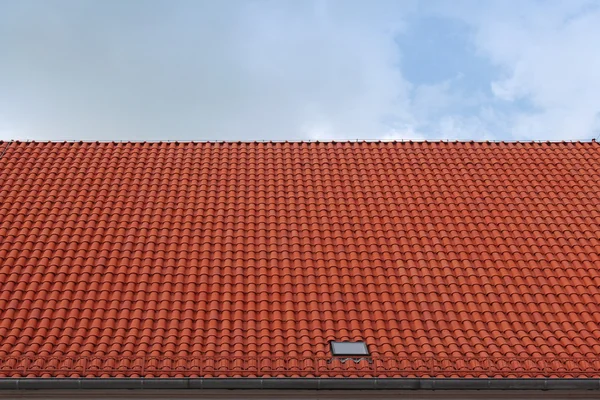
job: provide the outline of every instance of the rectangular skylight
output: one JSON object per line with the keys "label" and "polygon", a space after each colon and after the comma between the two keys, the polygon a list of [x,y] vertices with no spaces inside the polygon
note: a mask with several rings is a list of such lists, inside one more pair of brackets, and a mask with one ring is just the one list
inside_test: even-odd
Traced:
{"label": "rectangular skylight", "polygon": [[332,354],[335,356],[350,357],[365,356],[369,356],[369,352],[365,342],[360,341],[352,342],[347,341],[343,342],[332,341],[330,342]]}

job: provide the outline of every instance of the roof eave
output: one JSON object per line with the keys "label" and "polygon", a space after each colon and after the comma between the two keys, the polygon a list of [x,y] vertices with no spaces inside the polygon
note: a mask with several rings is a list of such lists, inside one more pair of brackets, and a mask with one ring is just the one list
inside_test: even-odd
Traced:
{"label": "roof eave", "polygon": [[443,378],[0,378],[0,390],[53,390],[115,389],[146,390],[169,389],[228,389],[263,390],[267,389],[288,390],[600,390],[600,378]]}

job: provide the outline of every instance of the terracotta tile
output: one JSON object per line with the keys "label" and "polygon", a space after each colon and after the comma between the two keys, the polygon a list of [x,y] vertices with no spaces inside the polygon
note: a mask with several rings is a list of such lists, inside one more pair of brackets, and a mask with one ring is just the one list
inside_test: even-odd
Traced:
{"label": "terracotta tile", "polygon": [[[43,356],[136,357],[158,355],[172,361],[179,355],[218,356],[225,366],[213,376],[238,376],[227,364],[234,356],[258,356],[280,362],[279,356],[304,357],[329,356],[328,340],[364,339],[374,355],[422,360],[460,358],[463,364],[454,363],[454,372],[483,357],[560,357],[600,359],[600,288],[599,192],[600,148],[597,143],[475,143],[468,142],[226,143],[9,143],[0,162],[0,331],[0,365],[10,356],[27,354],[43,364]],[[72,370],[67,376],[134,376],[142,370],[118,372],[107,359],[97,358],[94,373]],[[55,376],[48,369],[30,373],[20,371],[13,374]],[[163,368],[146,376],[177,376]],[[191,365],[201,359],[192,358],[184,377],[196,374]],[[513,374],[526,376],[527,364]],[[285,366],[275,374],[287,375]],[[309,367],[301,376],[314,374]]]}

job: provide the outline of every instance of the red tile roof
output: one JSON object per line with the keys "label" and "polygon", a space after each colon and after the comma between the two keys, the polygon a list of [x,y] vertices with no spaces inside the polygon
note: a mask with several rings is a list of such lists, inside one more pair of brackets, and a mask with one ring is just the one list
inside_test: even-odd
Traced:
{"label": "red tile roof", "polygon": [[[544,376],[600,376],[600,144],[594,143],[341,142],[337,143],[4,143],[0,148],[0,244],[0,376]],[[365,340],[375,362],[330,361],[329,340]]]}

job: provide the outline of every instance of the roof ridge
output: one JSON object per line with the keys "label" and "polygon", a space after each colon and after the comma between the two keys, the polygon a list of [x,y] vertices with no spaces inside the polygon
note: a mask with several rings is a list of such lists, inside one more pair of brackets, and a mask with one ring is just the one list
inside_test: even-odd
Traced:
{"label": "roof ridge", "polygon": [[[442,139],[438,140],[420,139],[355,139],[333,140],[14,140],[6,141],[7,147],[12,143],[115,143],[216,143],[243,143],[254,144],[277,143],[305,143],[309,144],[330,143],[426,143],[437,144],[441,143],[454,144],[463,144],[467,143],[480,144],[498,143],[501,144],[549,144],[572,143],[599,143],[594,137],[593,139],[568,140],[491,140],[460,140]],[[5,141],[0,140],[0,145]]]}

